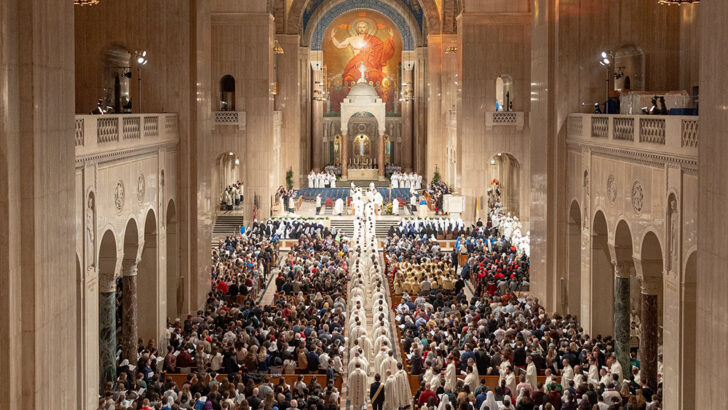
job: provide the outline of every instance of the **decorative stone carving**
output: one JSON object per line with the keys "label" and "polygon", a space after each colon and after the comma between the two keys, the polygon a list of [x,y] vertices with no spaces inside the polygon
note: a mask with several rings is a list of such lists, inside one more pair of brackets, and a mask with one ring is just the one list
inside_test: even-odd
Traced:
{"label": "decorative stone carving", "polygon": [[674,196],[671,196],[669,203],[669,219],[670,223],[669,228],[670,237],[669,238],[670,242],[669,253],[670,251],[668,269],[673,271],[675,273],[679,272],[680,268],[679,257],[680,253],[679,234],[679,229],[680,225],[679,220],[679,211],[677,208],[677,202]]}
{"label": "decorative stone carving", "polygon": [[140,174],[137,181],[137,198],[140,203],[143,202],[144,197],[145,193],[145,179],[144,175]]}
{"label": "decorative stone carving", "polygon": [[119,180],[116,185],[114,195],[114,202],[117,212],[121,212],[123,208],[125,199],[125,190],[124,186],[123,181]]}
{"label": "decorative stone carving", "polygon": [[643,207],[643,203],[644,195],[642,186],[639,181],[635,181],[632,187],[631,195],[633,208],[636,213],[640,213]]}
{"label": "decorative stone carving", "polygon": [[608,199],[611,204],[614,204],[616,199],[617,194],[616,179],[613,175],[609,175],[607,182],[607,195]]}
{"label": "decorative stone carving", "polygon": [[87,259],[86,266],[90,268],[95,265],[95,202],[93,193],[89,193],[87,202],[86,219],[86,228],[87,240],[86,257]]}

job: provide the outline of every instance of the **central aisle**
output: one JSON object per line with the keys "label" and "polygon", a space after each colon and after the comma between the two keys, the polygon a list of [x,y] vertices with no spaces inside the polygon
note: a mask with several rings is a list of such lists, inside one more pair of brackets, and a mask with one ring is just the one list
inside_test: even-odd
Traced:
{"label": "central aisle", "polygon": [[[357,409],[367,408],[371,401],[383,402],[384,409],[395,409],[409,405],[411,401],[411,393],[408,376],[401,362],[395,338],[388,286],[376,236],[376,219],[373,203],[366,203],[362,212],[364,216],[355,216],[349,260],[350,277],[347,306],[349,313],[347,331],[348,348],[347,367],[347,375],[344,392],[346,398],[345,409]],[[371,392],[373,401],[370,398],[370,387],[373,382],[373,387]]]}

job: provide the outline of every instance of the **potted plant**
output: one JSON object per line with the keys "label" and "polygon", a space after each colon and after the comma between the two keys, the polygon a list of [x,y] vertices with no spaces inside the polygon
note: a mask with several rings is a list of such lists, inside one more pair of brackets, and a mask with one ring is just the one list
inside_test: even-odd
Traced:
{"label": "potted plant", "polygon": [[286,181],[287,189],[289,190],[293,189],[293,173],[292,169],[289,169],[286,173]]}

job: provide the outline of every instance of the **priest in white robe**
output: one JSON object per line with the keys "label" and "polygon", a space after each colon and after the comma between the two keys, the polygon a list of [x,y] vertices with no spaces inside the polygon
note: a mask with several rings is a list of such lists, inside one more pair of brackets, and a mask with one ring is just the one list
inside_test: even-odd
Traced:
{"label": "priest in white robe", "polygon": [[392,372],[396,371],[397,366],[397,362],[393,356],[394,352],[391,350],[389,350],[385,359],[381,361],[381,363],[378,368],[379,374],[387,374],[387,372]]}
{"label": "priest in white robe", "polygon": [[530,355],[526,359],[527,364],[526,375],[526,381],[532,386],[532,391],[536,391],[537,387],[537,369]]}
{"label": "priest in white robe", "polygon": [[393,371],[387,370],[385,374],[384,381],[384,389],[385,395],[383,407],[383,410],[398,410],[398,405],[397,407],[398,400],[396,388],[396,382],[395,378],[392,374]]}
{"label": "priest in white robe", "polygon": [[357,363],[354,370],[349,373],[348,382],[349,400],[351,400],[352,408],[359,409],[366,403],[367,397],[367,375],[359,363]]}
{"label": "priest in white robe", "polygon": [[468,372],[464,381],[464,384],[469,386],[471,392],[474,392],[479,383],[479,381],[473,371],[473,367],[469,366],[468,367]]}
{"label": "priest in white robe", "polygon": [[454,360],[450,356],[449,362],[446,368],[445,375],[445,390],[448,390],[454,393],[456,388],[457,382],[457,371]]}
{"label": "priest in white robe", "polygon": [[395,374],[396,380],[396,388],[398,400],[396,404],[398,409],[412,404],[412,395],[407,372],[404,369],[402,363],[398,363],[397,366],[398,370]]}

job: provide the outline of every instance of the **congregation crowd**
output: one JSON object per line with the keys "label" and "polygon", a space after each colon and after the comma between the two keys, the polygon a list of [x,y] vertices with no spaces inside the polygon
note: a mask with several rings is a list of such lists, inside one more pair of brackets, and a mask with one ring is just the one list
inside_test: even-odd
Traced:
{"label": "congregation crowd", "polygon": [[[227,237],[212,252],[211,290],[204,308],[183,320],[171,321],[163,341],[164,349],[160,352],[153,341],[141,345],[136,363],[123,360],[117,364],[117,380],[106,383],[98,407],[104,409],[339,409],[339,390],[335,387],[343,372],[344,330],[346,316],[347,242],[335,240],[327,228],[317,224],[294,221],[269,221],[265,223],[255,223],[239,235]],[[291,228],[298,241],[279,262],[276,233]],[[259,306],[258,285],[269,278],[276,281],[272,305]],[[288,384],[275,374],[301,374],[294,383]],[[324,379],[304,382],[304,374],[321,374]]]}
{"label": "congregation crowd", "polygon": [[[418,376],[420,385],[412,400],[415,406],[438,409],[661,409],[661,385],[651,386],[640,380],[639,363],[633,351],[631,369],[623,369],[614,353],[614,340],[609,336],[585,334],[574,316],[549,315],[536,299],[519,291],[528,289],[529,263],[528,247],[517,247],[519,236],[514,232],[521,227],[517,219],[505,215],[496,200],[486,223],[480,221],[463,231],[461,225],[448,220],[404,220],[398,228],[391,230],[385,246],[388,273],[396,295],[402,297],[395,310],[401,336],[400,343],[408,359],[409,374]],[[443,252],[439,242],[433,235],[451,234],[459,230],[453,253]],[[487,376],[497,380],[495,388],[488,387]],[[476,287],[472,293],[465,290],[469,282]],[[460,255],[466,261],[458,271]]]}
{"label": "congregation crowd", "polygon": [[[640,380],[639,363],[634,353],[630,368],[624,370],[615,355],[615,341],[610,335],[586,335],[575,316],[550,314],[528,293],[530,269],[528,234],[522,235],[519,219],[504,212],[497,198],[492,199],[487,218],[467,227],[460,218],[411,218],[391,227],[383,247],[384,266],[378,265],[379,244],[375,237],[376,193],[354,188],[354,237],[342,238],[336,231],[309,219],[285,218],[256,222],[220,242],[212,251],[211,288],[204,310],[170,322],[159,352],[154,342],[140,345],[137,363],[118,362],[118,378],[105,386],[100,402],[101,409],[245,409],[286,410],[355,408],[465,410],[535,409],[646,410],[661,409],[662,388]],[[275,292],[271,303],[261,307],[260,297],[269,279]],[[285,255],[278,252],[281,239],[297,240]],[[338,387],[345,379],[348,393],[344,404]],[[293,384],[278,375],[299,375]],[[321,379],[304,379],[304,375],[321,375]],[[416,393],[410,393],[414,376]]]}

